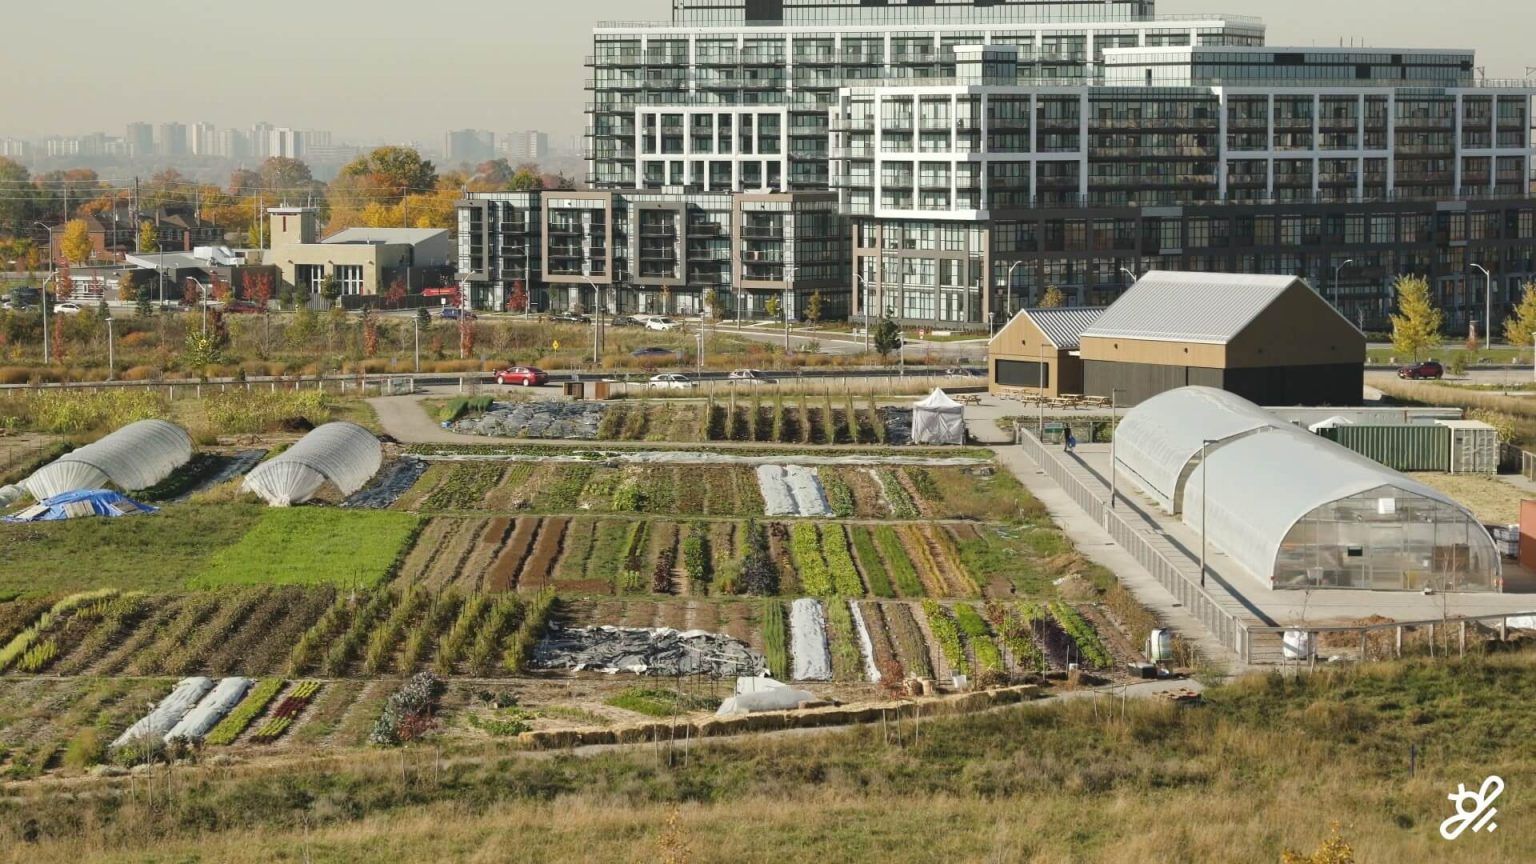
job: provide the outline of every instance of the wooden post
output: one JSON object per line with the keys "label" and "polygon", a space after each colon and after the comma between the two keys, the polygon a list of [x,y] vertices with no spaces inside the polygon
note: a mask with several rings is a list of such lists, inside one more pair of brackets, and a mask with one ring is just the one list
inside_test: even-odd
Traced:
{"label": "wooden post", "polygon": [[1459,656],[1464,657],[1465,653],[1467,628],[1465,618],[1460,622],[1459,635]]}
{"label": "wooden post", "polygon": [[1436,629],[1434,623],[1428,624],[1429,648],[1431,657],[1435,657],[1435,645]]}
{"label": "wooden post", "polygon": [[1400,659],[1402,655],[1403,633],[1403,626],[1400,624],[1395,627],[1395,656]]}
{"label": "wooden post", "polygon": [[1507,637],[1507,618],[1501,618],[1499,624],[1498,630],[1500,643],[1506,641]]}
{"label": "wooden post", "polygon": [[1367,645],[1368,631],[1361,629],[1360,648],[1360,661],[1364,663],[1367,658]]}

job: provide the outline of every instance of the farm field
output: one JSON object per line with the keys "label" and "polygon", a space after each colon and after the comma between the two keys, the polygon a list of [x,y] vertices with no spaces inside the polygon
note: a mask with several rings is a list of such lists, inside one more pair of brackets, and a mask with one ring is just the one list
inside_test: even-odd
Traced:
{"label": "farm field", "polygon": [[489,409],[455,418],[453,429],[464,433],[519,437],[554,437],[576,435],[598,441],[699,443],[732,441],[784,444],[878,445],[888,442],[886,413],[893,410],[886,399],[878,399],[874,393],[845,391],[841,386],[815,382],[802,387],[706,385],[702,398],[653,398],[645,394],[612,401],[582,403],[582,410],[593,413],[597,428],[560,426],[529,432],[526,419],[564,417],[569,408],[515,398],[498,400]]}
{"label": "farm field", "polygon": [[[795,521],[720,519],[685,520],[604,516],[452,516],[429,517],[401,563],[392,585],[466,591],[529,591],[551,587],[563,595],[656,594],[698,596],[762,594],[900,598],[1058,597],[1053,580],[1066,572],[1088,571],[1089,565],[1053,535],[1037,530],[965,523]],[[767,560],[780,575],[778,590],[764,593],[744,583],[740,576],[750,531],[764,534]]]}
{"label": "farm field", "polygon": [[[432,463],[418,481],[396,502],[393,509],[418,512],[483,511],[627,513],[717,517],[762,516],[764,502],[754,467],[744,465],[628,464],[478,460]],[[1030,500],[1014,479],[990,467],[836,466],[816,468],[829,507],[838,518],[881,519],[949,519],[1015,522],[1033,515]]]}

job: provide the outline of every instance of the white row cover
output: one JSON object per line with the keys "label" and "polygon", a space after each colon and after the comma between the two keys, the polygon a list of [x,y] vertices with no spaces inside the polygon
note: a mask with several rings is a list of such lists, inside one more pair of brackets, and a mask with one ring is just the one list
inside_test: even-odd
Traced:
{"label": "white row cover", "polygon": [[831,516],[832,512],[826,500],[824,490],[815,469],[798,465],[760,465],[757,470],[759,488],[765,503],[765,515],[776,516]]}
{"label": "white row cover", "polygon": [[1213,452],[1233,438],[1259,430],[1288,425],[1274,415],[1241,397],[1226,391],[1208,387],[1190,386],[1164,392],[1142,402],[1129,410],[1114,431],[1115,458],[1121,470],[1131,475],[1142,489],[1170,514],[1179,513],[1184,480],[1200,455],[1203,442],[1210,441],[1206,451]]}
{"label": "white row cover", "polygon": [[155,485],[191,459],[194,444],[187,432],[177,425],[164,420],[147,419],[132,423],[92,443],[75,450],[36,471],[20,484],[36,499],[41,501],[66,492],[107,488],[112,485],[123,491],[139,490]]}
{"label": "white row cover", "polygon": [[168,744],[174,739],[200,741],[242,700],[253,683],[253,679],[241,677],[229,677],[223,679],[188,713],[163,737]]}
{"label": "white row cover", "polygon": [[882,676],[875,663],[875,655],[869,630],[859,604],[854,601],[847,601],[849,605],[864,665],[867,680],[871,683],[880,683]]}
{"label": "white row cover", "polygon": [[111,744],[111,748],[117,748],[141,739],[164,736],[169,731],[198,704],[199,700],[215,686],[210,678],[198,676],[184,679],[177,684],[171,693],[162,700],[145,716],[131,726]]}
{"label": "white row cover", "polygon": [[718,716],[769,711],[793,710],[802,703],[816,700],[814,694],[791,686],[767,677],[738,677],[734,695],[724,700],[716,712]]}
{"label": "white row cover", "polygon": [[792,664],[792,679],[797,681],[814,680],[832,680],[832,670],[825,625],[825,616],[821,603],[814,598],[795,599],[791,605],[790,629]]}
{"label": "white row cover", "polygon": [[350,495],[367,484],[382,465],[382,448],[377,438],[363,427],[347,422],[331,422],[316,428],[285,452],[259,466],[246,476],[242,489],[254,492],[273,506],[287,506],[310,500],[327,481],[337,487],[343,495]]}

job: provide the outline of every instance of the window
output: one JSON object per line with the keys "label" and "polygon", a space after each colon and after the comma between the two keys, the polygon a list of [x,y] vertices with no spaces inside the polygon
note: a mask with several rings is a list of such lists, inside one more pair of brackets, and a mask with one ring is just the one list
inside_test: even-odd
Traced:
{"label": "window", "polygon": [[359,295],[363,293],[363,273],[364,267],[360,265],[335,265],[335,276],[343,296]]}

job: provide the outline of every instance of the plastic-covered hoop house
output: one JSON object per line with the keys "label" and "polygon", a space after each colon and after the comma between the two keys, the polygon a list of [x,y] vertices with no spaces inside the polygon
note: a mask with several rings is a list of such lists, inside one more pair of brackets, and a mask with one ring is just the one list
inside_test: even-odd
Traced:
{"label": "plastic-covered hoop house", "polygon": [[194,444],[187,432],[175,424],[160,419],[145,419],[125,426],[91,444],[78,448],[36,471],[20,484],[39,501],[68,492],[106,488],[112,486],[124,491],[140,490],[155,485],[191,459]]}
{"label": "plastic-covered hoop house", "polygon": [[252,471],[245,480],[242,488],[256,493],[273,506],[286,506],[310,500],[328,481],[345,495],[350,495],[363,487],[379,469],[382,461],[382,449],[377,438],[363,427],[347,422],[332,422],[316,428],[286,451]]}
{"label": "plastic-covered hoop house", "polygon": [[1133,407],[1116,433],[1117,461],[1144,491],[1198,532],[1204,520],[1207,540],[1268,587],[1483,591],[1501,589],[1501,561],[1490,534],[1469,510],[1447,495],[1328,440],[1287,423],[1233,394],[1194,386],[1166,392]]}

